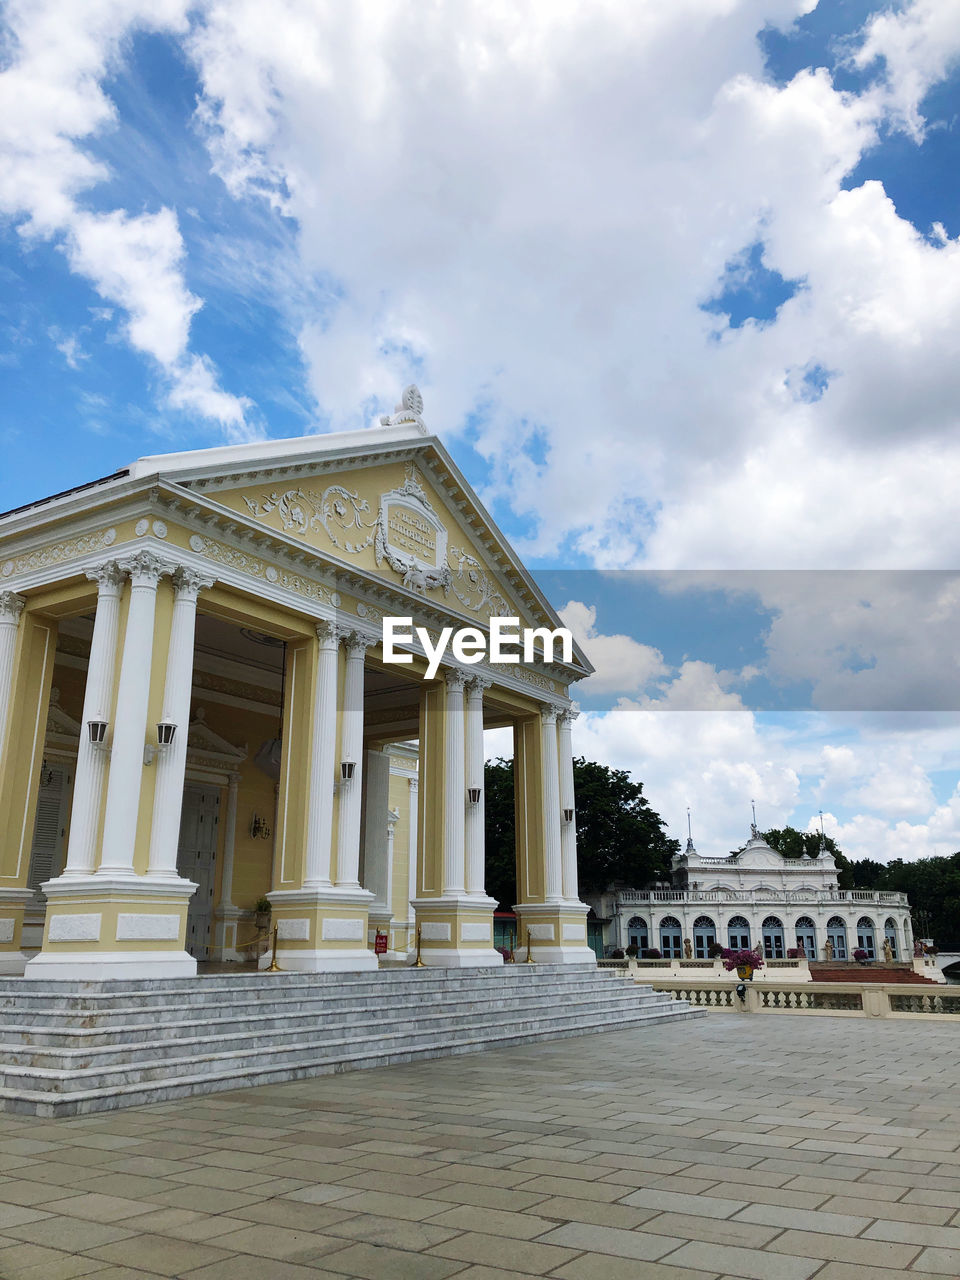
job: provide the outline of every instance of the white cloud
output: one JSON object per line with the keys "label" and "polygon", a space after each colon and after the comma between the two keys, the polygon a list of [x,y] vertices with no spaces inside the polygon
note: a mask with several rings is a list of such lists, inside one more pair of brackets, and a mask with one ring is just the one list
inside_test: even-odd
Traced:
{"label": "white cloud", "polygon": [[210,360],[189,353],[190,321],[202,302],[190,293],[183,278],[184,247],[175,212],[166,206],[153,213],[95,212],[83,206],[83,197],[110,174],[84,151],[82,141],[111,126],[116,112],[100,83],[121,57],[124,38],[137,29],[184,33],[188,6],[184,0],[93,0],[81,6],[60,0],[16,0],[6,7],[10,59],[0,78],[0,210],[17,221],[24,239],[49,238],[62,246],[72,271],[88,280],[103,300],[123,308],[127,316],[125,331],[131,347],[155,360],[167,384],[169,404],[217,422],[231,439],[250,436],[243,416],[250,402],[220,389]]}
{"label": "white cloud", "polygon": [[596,673],[578,687],[593,694],[637,692],[644,689],[654,680],[667,674],[668,670],[658,649],[639,643],[628,635],[601,635],[596,628],[596,607],[572,600],[558,610],[562,621],[571,631],[596,669]]}
{"label": "white cloud", "polygon": [[919,139],[925,126],[919,108],[928,89],[944,78],[960,57],[960,2],[956,0],[914,0],[913,4],[900,11],[889,9],[872,17],[867,23],[865,40],[853,56],[854,63],[863,70],[881,59],[885,65],[885,85],[892,109],[900,118],[904,126]]}

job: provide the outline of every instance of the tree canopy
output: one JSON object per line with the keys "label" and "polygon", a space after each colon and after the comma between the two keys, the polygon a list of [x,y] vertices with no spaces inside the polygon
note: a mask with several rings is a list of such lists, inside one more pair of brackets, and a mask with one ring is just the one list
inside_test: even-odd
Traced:
{"label": "tree canopy", "polygon": [[[614,881],[633,886],[644,886],[652,880],[670,878],[670,859],[679,849],[679,842],[666,835],[664,822],[645,797],[641,783],[633,781],[628,771],[615,769],[580,757],[574,760],[579,879],[581,892],[600,891]],[[487,892],[507,910],[517,901],[516,893],[513,761],[501,759],[485,764],[486,857]]]}

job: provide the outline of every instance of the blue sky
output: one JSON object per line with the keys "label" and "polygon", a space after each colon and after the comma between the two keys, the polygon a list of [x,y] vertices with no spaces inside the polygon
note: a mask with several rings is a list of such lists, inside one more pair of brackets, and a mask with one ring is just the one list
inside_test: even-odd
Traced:
{"label": "blue sky", "polygon": [[[423,387],[427,417],[558,607],[569,606],[609,669],[582,691],[581,746],[645,776],[675,826],[690,791],[703,793],[703,825],[729,844],[751,788],[772,820],[805,822],[822,805],[853,853],[906,857],[959,841],[951,584],[921,577],[958,564],[960,528],[951,518],[959,464],[960,332],[960,1],[767,0],[612,3],[596,13],[575,4],[465,0],[455,13],[389,0],[358,9],[305,0],[237,0],[228,7],[174,0],[107,0],[90,10],[61,0],[8,0],[4,13],[0,166],[0,510],[107,473],[144,453],[372,425],[411,379]],[[782,570],[903,572],[903,580],[870,578],[866,598],[775,577]],[[735,575],[756,569],[775,574],[747,592]],[[679,589],[677,571],[720,575]],[[654,751],[646,719],[654,702],[661,717]]]}

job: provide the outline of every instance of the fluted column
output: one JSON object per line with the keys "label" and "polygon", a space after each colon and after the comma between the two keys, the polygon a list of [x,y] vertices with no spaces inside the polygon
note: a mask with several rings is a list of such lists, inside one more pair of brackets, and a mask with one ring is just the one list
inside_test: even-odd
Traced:
{"label": "fluted column", "polygon": [[558,717],[558,740],[560,783],[560,810],[574,813],[570,821],[563,817],[561,828],[562,875],[562,890],[564,898],[572,902],[579,902],[577,855],[572,739],[572,725],[578,714],[575,710],[562,711]]}
{"label": "fluted column", "polygon": [[13,670],[18,630],[21,616],[25,603],[25,599],[12,591],[0,591],[0,761],[3,757],[6,728],[12,697]]}
{"label": "fluted column", "polygon": [[204,576],[192,569],[181,566],[173,575],[175,593],[167,661],[162,720],[177,725],[172,743],[158,752],[154,759],[156,776],[148,874],[152,876],[177,876],[176,868],[185,774],[193,671],[197,599],[200,591],[213,584],[214,578]]}
{"label": "fluted column", "polygon": [[474,804],[467,800],[465,822],[466,891],[471,894],[483,895],[485,891],[484,754],[483,725],[483,691],[490,686],[490,681],[479,677],[472,677],[466,683],[465,767],[466,790],[478,789],[480,799]]}
{"label": "fluted column", "polygon": [[563,884],[561,838],[560,789],[557,731],[557,708],[551,705],[541,708],[541,723],[545,875],[545,898],[547,902],[560,902],[563,897]]}
{"label": "fluted column", "polygon": [[[318,645],[310,771],[304,878],[304,888],[330,887],[331,881],[332,832],[336,759],[336,733],[339,635],[334,623],[326,621],[317,624]],[[362,660],[361,656],[361,711],[362,715]]]}
{"label": "fluted column", "polygon": [[443,818],[443,874],[442,891],[445,895],[465,892],[465,791],[464,672],[455,668],[448,668],[444,674],[446,689],[444,724],[443,790],[444,801]]}
{"label": "fluted column", "polygon": [[224,835],[224,857],[220,899],[217,910],[230,910],[235,909],[232,897],[236,837],[236,829],[240,775],[234,772],[229,775]]}
{"label": "fluted column", "polygon": [[359,888],[359,866],[362,790],[364,665],[366,649],[372,646],[374,641],[352,632],[346,642],[346,666],[344,684],[344,696],[341,720],[341,760],[354,761],[353,778],[341,780],[339,811],[337,855],[337,888]]}
{"label": "fluted column", "polygon": [[93,871],[96,852],[96,840],[107,762],[106,753],[91,742],[87,726],[90,721],[108,721],[110,717],[116,658],[121,596],[125,575],[115,561],[109,561],[86,577],[98,583],[98,597],[86,681],[71,813],[70,830],[64,876],[87,875]]}
{"label": "fluted column", "polygon": [[[419,807],[419,778],[409,778],[408,783],[409,823],[408,830],[408,892],[410,904],[417,896],[418,872],[418,829]],[[412,919],[413,908],[409,906],[407,914],[408,919]]]}
{"label": "fluted column", "polygon": [[103,852],[98,874],[132,874],[142,775],[152,658],[158,579],[171,568],[150,552],[142,551],[118,564],[129,573],[131,588],[117,696],[116,715],[112,738],[103,839]]}

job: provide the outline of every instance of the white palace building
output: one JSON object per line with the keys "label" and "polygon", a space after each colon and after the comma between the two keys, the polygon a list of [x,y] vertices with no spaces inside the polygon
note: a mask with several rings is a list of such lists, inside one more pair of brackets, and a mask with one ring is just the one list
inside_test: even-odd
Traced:
{"label": "white palace building", "polygon": [[765,842],[754,825],[745,847],[722,858],[702,857],[689,838],[685,851],[672,858],[672,885],[645,890],[615,887],[600,895],[587,895],[596,917],[604,922],[606,950],[636,946],[641,953],[656,949],[669,958],[707,959],[714,945],[736,949],[761,948],[768,959],[784,959],[790,949],[802,948],[808,960],[848,960],[856,949],[864,950],[870,960],[883,959],[888,949],[892,960],[907,960],[913,957],[913,936],[908,901],[903,893],[838,889],[838,871],[833,857],[825,850],[816,858],[787,859]]}
{"label": "white palace building", "polygon": [[196,974],[198,959],[231,963],[250,957],[257,900],[268,897],[283,971],[375,970],[379,951],[407,959],[420,933],[423,964],[451,968],[503,965],[493,939],[493,902],[484,887],[483,729],[510,726],[515,744],[519,937],[540,962],[593,964],[577,879],[569,686],[593,670],[579,648],[504,664],[446,662],[434,674],[416,637],[404,666],[384,660],[383,619],[402,616],[435,640],[444,627],[489,633],[492,619],[517,618],[521,629],[557,629],[560,621],[471,490],[444,447],[423,425],[420,392],[410,386],[396,412],[365,430],[142,458],[116,473],[0,516],[0,972],[53,979],[169,978]]}

